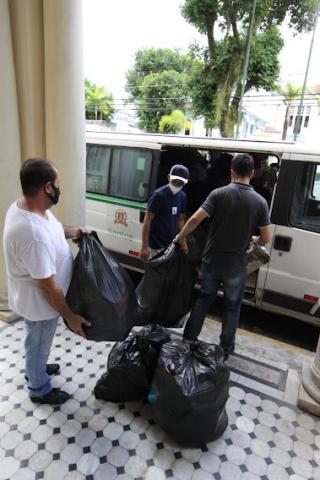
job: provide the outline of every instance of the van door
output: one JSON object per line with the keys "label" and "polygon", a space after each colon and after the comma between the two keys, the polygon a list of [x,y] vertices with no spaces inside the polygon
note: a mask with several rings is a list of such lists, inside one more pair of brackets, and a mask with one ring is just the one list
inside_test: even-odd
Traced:
{"label": "van door", "polygon": [[266,308],[289,314],[306,321],[320,325],[320,310],[313,316],[309,313],[314,303],[320,296],[320,156],[296,155],[290,158],[282,160],[272,211],[271,220],[274,225],[274,233],[271,254],[271,260],[268,266],[262,298],[262,305]]}
{"label": "van door", "polygon": [[97,144],[87,144],[86,197],[86,225],[97,232],[103,244],[125,265],[141,268],[141,263],[138,258],[141,245],[142,224],[146,207],[146,202],[150,192],[153,188],[157,167],[157,152],[147,148],[143,148],[127,146],[112,146]]}

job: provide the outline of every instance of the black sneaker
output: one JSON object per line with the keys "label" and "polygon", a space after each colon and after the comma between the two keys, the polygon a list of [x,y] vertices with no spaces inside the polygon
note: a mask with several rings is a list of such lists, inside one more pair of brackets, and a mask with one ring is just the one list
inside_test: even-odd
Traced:
{"label": "black sneaker", "polygon": [[[46,367],[46,373],[49,375],[53,375],[58,373],[60,369],[60,365],[58,364],[47,364]],[[25,374],[25,378],[28,382],[28,378]]]}
{"label": "black sneaker", "polygon": [[47,404],[51,404],[53,405],[58,404],[62,404],[63,403],[70,398],[70,395],[66,392],[63,391],[58,388],[51,388],[53,389],[46,394],[47,395],[39,396],[30,396],[30,400],[35,403]]}
{"label": "black sneaker", "polygon": [[47,364],[46,367],[46,371],[48,375],[53,375],[58,373],[60,369],[60,365],[55,363],[53,364]]}

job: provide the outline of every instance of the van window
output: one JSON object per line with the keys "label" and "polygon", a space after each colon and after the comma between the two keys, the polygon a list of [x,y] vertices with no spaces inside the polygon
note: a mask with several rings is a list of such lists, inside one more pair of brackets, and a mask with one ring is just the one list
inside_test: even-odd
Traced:
{"label": "van window", "polygon": [[[190,216],[200,207],[212,190],[229,184],[231,180],[230,172],[231,166],[231,162],[235,152],[231,152],[213,149],[205,149],[189,147],[165,145],[161,151],[161,158],[158,173],[157,186],[161,186],[167,183],[167,176],[172,166],[176,163],[180,163],[186,166],[189,170],[189,181],[184,190],[188,197],[187,215]],[[265,198],[270,208],[274,190],[277,180],[279,168],[279,160],[277,156],[262,152],[249,152],[253,158],[255,173],[251,183],[255,190]]]}
{"label": "van window", "polygon": [[87,145],[86,166],[86,190],[92,193],[107,194],[107,181],[109,172],[111,149],[108,147],[96,145]]}
{"label": "van window", "polygon": [[320,202],[320,165],[317,165],[315,175],[313,186],[312,197]]}
{"label": "van window", "polygon": [[297,176],[296,185],[294,191],[294,195],[291,212],[291,224],[296,227],[317,232],[320,232],[320,165],[312,163],[305,163],[300,170]]}
{"label": "van window", "polygon": [[113,148],[112,158],[110,188],[109,194],[113,196],[141,201],[145,201],[148,195],[149,188],[149,183],[152,161],[152,153],[146,150],[135,148]]}

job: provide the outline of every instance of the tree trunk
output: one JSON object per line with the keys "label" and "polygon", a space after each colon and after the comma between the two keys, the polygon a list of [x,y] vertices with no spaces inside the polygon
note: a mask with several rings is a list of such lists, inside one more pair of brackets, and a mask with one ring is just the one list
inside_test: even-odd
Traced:
{"label": "tree trunk", "polygon": [[[218,126],[223,137],[234,137],[234,126],[236,125],[241,93],[241,80],[245,59],[245,54],[247,45],[246,42],[240,39],[238,34],[236,21],[230,17],[231,23],[233,30],[233,37],[236,42],[233,46],[230,58],[230,62],[226,79],[218,86],[218,90],[222,91],[222,96],[218,105],[214,107],[215,113],[215,119]],[[254,27],[253,35],[255,34],[257,27]],[[260,24],[259,23],[256,18],[256,25]],[[232,98],[233,91],[235,96]]]}
{"label": "tree trunk", "polygon": [[[223,137],[232,137],[234,134],[234,126],[236,122],[235,103],[236,99],[232,95],[234,91],[235,96],[240,95],[238,86],[239,84],[239,78],[241,78],[241,69],[244,59],[244,45],[234,44],[231,52],[230,53],[230,62],[226,77],[218,86],[218,93],[214,107],[215,115],[215,124],[218,126]],[[240,90],[241,88],[241,80],[240,82]]]}
{"label": "tree trunk", "polygon": [[235,124],[230,112],[227,113],[229,114],[226,113],[222,115],[220,130],[222,137],[227,138],[233,138],[234,136],[234,126]]}
{"label": "tree trunk", "polygon": [[[237,114],[237,108],[239,104],[237,102],[235,96],[231,101],[233,88],[236,80],[239,76],[238,74],[242,61],[237,48],[234,54],[234,62],[232,66],[234,68],[229,67],[229,71],[226,79],[224,83],[220,88],[221,93],[220,104],[220,116],[218,112],[217,122],[222,136],[225,137],[229,137],[229,138],[234,136],[234,126],[236,122]],[[236,96],[238,93],[238,84],[235,95]],[[241,61],[239,63],[239,56]]]}
{"label": "tree trunk", "polygon": [[234,137],[234,129],[237,123],[238,119],[238,115],[240,100],[242,84],[241,79],[238,79],[234,96],[231,102],[231,106],[229,112],[228,124],[229,123],[228,131],[231,136]]}
{"label": "tree trunk", "polygon": [[207,30],[208,46],[209,46],[210,58],[210,59],[213,64],[215,57],[215,50],[214,31],[214,20],[208,16],[205,17],[205,18]]}

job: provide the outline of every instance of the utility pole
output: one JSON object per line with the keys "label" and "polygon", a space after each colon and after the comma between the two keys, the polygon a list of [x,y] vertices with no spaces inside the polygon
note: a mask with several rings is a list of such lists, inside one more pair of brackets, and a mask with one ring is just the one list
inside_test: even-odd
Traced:
{"label": "utility pole", "polygon": [[319,14],[320,6],[320,2],[319,0],[317,10],[315,15],[315,19],[312,37],[311,41],[306,69],[305,73],[303,86],[298,110],[297,121],[295,122],[294,133],[294,141],[296,141],[297,137],[297,136],[302,125],[302,114],[301,116],[305,94],[310,64],[314,41],[318,18]]}
{"label": "utility pole", "polygon": [[252,43],[253,31],[253,27],[254,23],[255,15],[257,0],[254,0],[253,4],[251,17],[248,35],[247,46],[244,67],[243,72],[241,92],[240,96],[240,100],[238,109],[237,124],[236,134],[236,138],[238,138],[241,119],[241,113],[244,93],[247,80],[247,76],[250,53]]}

